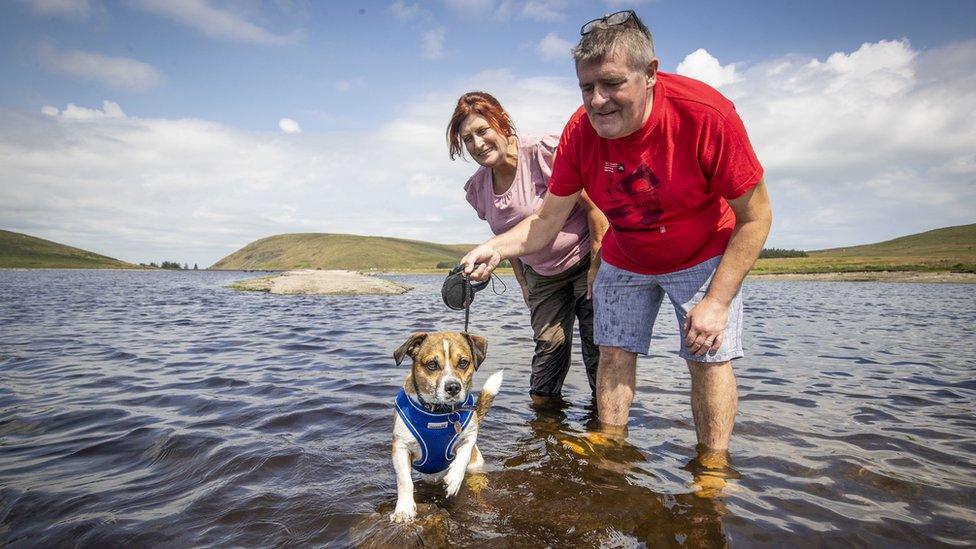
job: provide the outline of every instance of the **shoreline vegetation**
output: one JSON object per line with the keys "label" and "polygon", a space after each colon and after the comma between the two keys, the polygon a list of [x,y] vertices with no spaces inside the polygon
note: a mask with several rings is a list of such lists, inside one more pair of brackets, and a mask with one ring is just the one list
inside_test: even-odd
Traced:
{"label": "shoreline vegetation", "polygon": [[[941,283],[976,283],[976,223],[933,230],[874,244],[812,251],[767,248],[749,273],[751,279]],[[320,233],[277,234],[260,239],[223,258],[207,269],[267,273],[283,273],[296,270],[323,271],[344,271],[366,275],[387,274],[445,274],[473,244],[450,245],[396,238]],[[14,232],[0,230],[0,268],[53,269],[75,268],[126,269],[157,271],[157,265],[136,265],[76,248]],[[186,272],[190,265],[166,261],[166,266]],[[499,269],[499,274],[512,273],[509,269]]]}

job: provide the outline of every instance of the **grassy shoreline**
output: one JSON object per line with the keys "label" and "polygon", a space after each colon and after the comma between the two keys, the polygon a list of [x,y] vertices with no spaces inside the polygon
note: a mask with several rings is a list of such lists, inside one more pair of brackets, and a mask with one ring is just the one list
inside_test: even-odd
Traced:
{"label": "grassy shoreline", "polygon": [[[759,279],[871,281],[944,282],[974,283],[976,276],[976,223],[938,229],[872,244],[810,251],[803,257],[760,258],[749,273],[750,277]],[[368,274],[410,275],[414,274],[445,275],[450,269],[436,266],[453,266],[474,244],[447,245],[405,239],[324,233],[298,233],[277,235],[255,241],[213,265],[214,270],[227,270],[263,273],[277,273],[298,269],[328,270],[343,269]],[[108,268],[144,270],[142,267],[26,235],[0,230],[0,268]],[[498,270],[501,275],[511,275],[511,268]]]}
{"label": "grassy shoreline", "polygon": [[[885,270],[879,268],[874,270],[864,271],[802,272],[789,272],[781,271],[773,272],[754,270],[749,273],[747,279],[754,280],[867,282],[976,284],[976,272],[960,272],[941,270]],[[0,267],[0,271],[81,270],[143,272],[168,272],[161,269],[130,268],[64,267]],[[446,276],[448,269],[415,269],[411,270],[356,271],[366,275],[387,276],[422,275],[435,275]],[[175,270],[171,272],[194,272],[232,272],[253,273],[256,278],[241,282],[246,285],[256,283],[258,278],[273,278],[265,273],[282,273],[286,271],[239,271],[219,269],[201,269],[197,270]],[[513,275],[511,268],[495,271],[500,276]]]}
{"label": "grassy shoreline", "polygon": [[966,272],[934,271],[879,271],[854,271],[810,273],[769,273],[751,272],[746,279],[753,280],[771,280],[813,282],[871,282],[945,284],[976,284],[976,273]]}
{"label": "grassy shoreline", "polygon": [[[861,271],[840,271],[798,272],[751,270],[746,279],[759,280],[827,281],[882,282],[952,283],[976,284],[976,272],[960,272],[945,270],[909,270],[895,269],[885,270],[879,266],[879,268]],[[448,269],[428,269],[426,270],[369,271],[359,271],[365,274],[395,276],[402,275],[439,275],[446,276]],[[513,274],[512,269],[508,268],[494,271],[501,276]]]}

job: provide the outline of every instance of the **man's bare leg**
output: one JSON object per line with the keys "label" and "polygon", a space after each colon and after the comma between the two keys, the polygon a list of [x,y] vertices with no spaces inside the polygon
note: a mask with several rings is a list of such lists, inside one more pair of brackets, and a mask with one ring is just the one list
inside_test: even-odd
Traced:
{"label": "man's bare leg", "polygon": [[691,405],[697,435],[698,443],[713,451],[724,451],[728,449],[737,409],[738,396],[735,377],[730,362],[716,363],[703,363],[687,361],[692,380]]}
{"label": "man's bare leg", "polygon": [[636,381],[636,354],[617,347],[601,346],[599,364],[597,372],[597,398],[598,414],[602,428],[612,433],[622,434],[626,432],[630,408],[633,400]]}

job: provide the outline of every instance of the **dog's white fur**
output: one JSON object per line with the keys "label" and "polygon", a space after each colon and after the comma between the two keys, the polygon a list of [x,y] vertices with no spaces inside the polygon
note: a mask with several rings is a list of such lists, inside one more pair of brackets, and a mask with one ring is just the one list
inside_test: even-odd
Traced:
{"label": "dog's white fur", "polygon": [[[395,509],[389,518],[394,522],[410,522],[416,517],[416,505],[413,495],[413,486],[411,462],[422,455],[420,445],[398,414],[394,413],[395,418],[392,449],[392,458],[397,480],[397,501]],[[484,459],[476,444],[480,419],[486,410],[480,414],[475,413],[460,435],[455,447],[455,457],[444,472],[433,475],[424,475],[436,481],[443,480],[448,498],[456,495],[460,489],[465,472],[482,470],[484,466]],[[470,389],[461,378],[454,376],[450,365],[444,365],[443,372],[437,384],[435,403],[447,403],[452,404],[464,401]],[[486,406],[490,404],[491,400],[499,391],[503,377],[503,371],[498,371],[487,379],[482,389],[482,394],[479,398],[479,403],[486,397]],[[450,379],[461,383],[461,392],[455,397],[449,396],[445,389],[445,385]],[[407,391],[408,396],[417,403],[416,396],[412,391]],[[449,356],[448,348],[449,342],[444,340],[445,356]],[[415,361],[414,368],[418,367]]]}

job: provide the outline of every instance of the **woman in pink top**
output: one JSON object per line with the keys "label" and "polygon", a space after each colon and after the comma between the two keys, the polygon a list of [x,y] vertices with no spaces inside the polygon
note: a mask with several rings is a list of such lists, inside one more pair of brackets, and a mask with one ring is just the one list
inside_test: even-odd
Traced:
{"label": "woman in pink top", "polygon": [[[583,193],[580,201],[553,242],[544,250],[510,261],[530,312],[536,346],[533,358],[530,393],[535,401],[541,402],[550,397],[559,397],[570,363],[574,324],[578,318],[583,359],[591,390],[595,394],[596,372],[600,352],[592,340],[593,318],[590,291],[599,261],[591,261],[591,256],[598,257],[601,239],[607,227],[606,218]],[[539,208],[546,192],[559,139],[557,135],[538,137],[517,135],[510,117],[493,96],[483,92],[471,92],[460,97],[448,126],[447,137],[451,159],[468,153],[481,166],[465,185],[466,197],[481,219],[486,220],[495,235],[504,232]]]}

